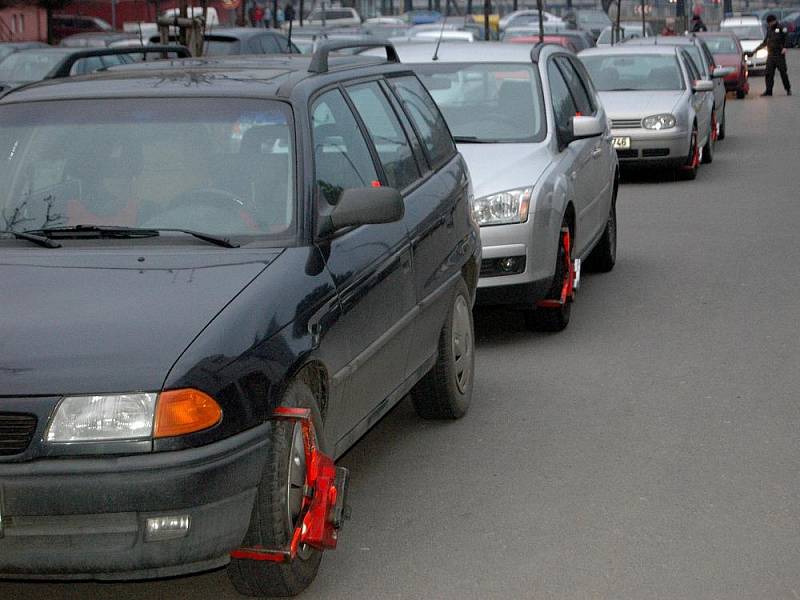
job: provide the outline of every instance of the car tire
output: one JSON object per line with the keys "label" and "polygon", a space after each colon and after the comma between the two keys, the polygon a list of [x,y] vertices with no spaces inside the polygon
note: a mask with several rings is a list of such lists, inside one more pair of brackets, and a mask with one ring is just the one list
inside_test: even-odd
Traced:
{"label": "car tire", "polygon": [[746,94],[746,92],[742,89],[737,89],[736,92],[736,98],[740,100],[745,98]]}
{"label": "car tire", "polygon": [[[293,512],[298,512],[305,479],[302,435],[300,422],[288,420],[274,420],[269,423],[269,443],[266,447],[266,456],[262,478],[259,484],[249,527],[241,546],[248,548],[280,549],[288,545],[296,524],[291,522]],[[227,568],[227,573],[236,590],[243,595],[261,597],[283,597],[298,595],[313,581],[319,568],[322,551],[303,546],[294,559],[283,563],[259,560],[233,558]],[[295,380],[287,388],[280,406],[310,408],[320,450],[326,451],[322,421],[315,397],[307,385]],[[297,473],[297,468],[302,468],[302,478]]]}
{"label": "car tire", "polygon": [[695,123],[693,127],[690,140],[689,152],[685,163],[678,168],[678,178],[682,180],[688,181],[696,179],[700,160],[700,152],[697,127]]}
{"label": "car tire", "polygon": [[[558,332],[563,330],[568,326],[570,319],[572,302],[568,302],[557,308],[544,308],[538,307],[524,312],[525,326],[530,330],[544,332]],[[551,299],[560,297],[562,287],[565,277],[569,276],[568,271],[564,266],[565,250],[559,233],[559,242],[556,260],[556,266],[552,284],[546,298]],[[569,224],[564,220],[559,231]]]}
{"label": "car tire", "polygon": [[614,268],[616,260],[617,238],[617,229],[616,202],[617,190],[615,186],[610,210],[606,225],[602,235],[597,244],[588,257],[586,261],[586,266],[589,270],[599,272],[609,272]]}
{"label": "car tire", "polygon": [[410,394],[416,413],[423,419],[458,419],[465,415],[471,402],[474,378],[474,329],[471,305],[471,297],[464,281],[459,278],[446,320],[440,334],[435,365],[430,370],[412,389]]}
{"label": "car tire", "polygon": [[726,114],[726,100],[722,107],[722,115],[719,124],[717,140],[718,141],[725,139],[726,135],[726,121],[727,123]]}
{"label": "car tire", "polygon": [[717,137],[718,128],[717,111],[714,109],[711,116],[711,124],[707,141],[703,147],[701,159],[702,164],[709,164],[713,163],[715,144]]}

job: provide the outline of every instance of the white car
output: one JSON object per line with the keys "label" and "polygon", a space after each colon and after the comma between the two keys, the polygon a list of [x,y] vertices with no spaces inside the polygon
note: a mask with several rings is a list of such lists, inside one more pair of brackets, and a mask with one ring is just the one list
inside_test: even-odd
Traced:
{"label": "white car", "polygon": [[[766,38],[766,32],[763,24],[758,17],[737,17],[723,20],[720,25],[720,30],[726,32],[732,32],[739,38],[743,51],[749,52],[755,49]],[[766,48],[762,48],[753,56],[746,59],[748,69],[751,74],[757,71],[763,72],[766,68],[768,52]]]}
{"label": "white car", "polygon": [[[539,11],[535,9],[525,9],[511,12],[500,19],[498,25],[500,31],[503,31],[506,27],[515,26],[522,26],[538,20]],[[562,19],[555,14],[544,11],[542,12],[543,22],[562,22]]]}
{"label": "white car", "polygon": [[310,13],[308,17],[305,21],[305,25],[314,26],[340,27],[345,26],[359,26],[363,23],[359,14],[355,9],[346,7],[336,8],[316,9]]}

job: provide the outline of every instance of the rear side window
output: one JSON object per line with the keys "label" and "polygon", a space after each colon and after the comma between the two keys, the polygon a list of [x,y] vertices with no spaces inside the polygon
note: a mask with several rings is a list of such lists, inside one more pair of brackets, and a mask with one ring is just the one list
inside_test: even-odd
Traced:
{"label": "rear side window", "polygon": [[390,82],[395,90],[402,105],[412,122],[421,139],[431,166],[436,168],[451,158],[455,153],[455,148],[452,138],[445,122],[437,106],[424,87],[415,76],[392,78]]}
{"label": "rear side window", "polygon": [[567,57],[559,56],[554,59],[571,92],[578,111],[583,115],[588,116],[595,114],[596,109],[590,95],[584,82],[572,63]]}
{"label": "rear side window", "polygon": [[379,84],[373,82],[366,84],[354,86],[348,89],[348,93],[368,131],[378,154],[390,186],[400,190],[411,184],[420,176],[412,150],[403,130]]}
{"label": "rear side window", "polygon": [[316,182],[323,197],[331,205],[337,205],[343,190],[371,186],[378,178],[370,152],[356,120],[341,93],[336,89],[323,94],[314,102],[311,113]]}

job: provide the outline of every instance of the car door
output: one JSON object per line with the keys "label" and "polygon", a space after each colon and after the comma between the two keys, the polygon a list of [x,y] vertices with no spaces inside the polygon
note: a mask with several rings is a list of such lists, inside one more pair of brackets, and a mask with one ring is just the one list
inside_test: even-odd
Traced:
{"label": "car door", "polygon": [[[604,131],[603,135],[586,140],[590,148],[590,157],[586,169],[586,181],[580,182],[581,187],[586,186],[589,199],[583,219],[582,234],[583,238],[575,248],[581,252],[583,243],[593,245],[595,241],[602,233],[608,218],[614,177],[614,152],[610,142],[610,131]],[[604,123],[606,120],[605,113],[591,86],[590,79],[584,68],[574,56],[557,56],[555,60],[569,88],[579,113],[584,116],[598,116]],[[580,252],[576,255],[581,256]]]}
{"label": "car door", "polygon": [[409,232],[415,267],[415,287],[419,309],[407,372],[411,375],[426,367],[426,362],[436,351],[442,325],[450,307],[451,291],[461,275],[461,267],[465,256],[471,255],[479,241],[470,222],[469,191],[469,177],[463,160],[458,155],[447,125],[435,102],[418,78],[412,74],[387,79],[398,114],[406,126],[421,165],[423,178],[406,190],[406,222]]}
{"label": "car door", "polygon": [[581,256],[591,240],[592,226],[589,210],[595,194],[593,187],[593,162],[592,154],[596,140],[592,139],[577,140],[564,147],[561,141],[571,134],[573,117],[580,113],[566,81],[555,61],[555,56],[551,56],[547,65],[547,73],[560,151],[559,160],[565,162],[562,166],[569,180],[570,196],[576,210],[576,223],[573,252],[574,256]]}
{"label": "car door", "polygon": [[[698,124],[698,131],[701,143],[705,144],[707,137],[710,133],[711,115],[713,103],[713,92],[692,92],[690,95],[690,102],[695,112]],[[687,52],[681,50],[680,54],[682,58],[689,77],[687,85],[691,87],[693,81],[704,79],[696,67],[692,58]]]}
{"label": "car door", "polygon": [[[343,405],[331,412],[333,421],[330,426],[338,447],[346,447],[373,423],[368,416],[382,414],[381,409],[387,398],[403,381],[410,340],[407,323],[413,316],[415,305],[414,284],[410,245],[404,222],[360,226],[343,230],[319,241],[318,245],[337,288],[343,313],[336,326],[347,333],[349,362],[345,369],[333,375],[335,387],[343,387]],[[381,183],[375,160],[361,128],[341,90],[336,88],[323,93],[313,101],[311,109],[311,133],[313,143],[317,209],[321,215],[330,214],[345,189],[370,187]]]}

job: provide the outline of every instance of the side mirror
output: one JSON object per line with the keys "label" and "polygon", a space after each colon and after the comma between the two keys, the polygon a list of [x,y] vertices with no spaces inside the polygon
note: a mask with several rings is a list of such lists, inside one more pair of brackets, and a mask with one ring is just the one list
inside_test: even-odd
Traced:
{"label": "side mirror", "polygon": [[714,83],[710,80],[694,80],[691,87],[693,92],[712,92],[714,89]]}
{"label": "side mirror", "polygon": [[351,226],[387,223],[399,221],[404,215],[404,203],[401,195],[396,189],[387,187],[370,187],[366,188],[354,188],[344,190],[336,206],[329,217],[333,230],[337,230]]}
{"label": "side mirror", "polygon": [[597,116],[575,116],[572,120],[572,132],[571,141],[601,136],[604,133],[606,122]]}
{"label": "side mirror", "polygon": [[736,71],[733,67],[728,67],[716,66],[713,71],[712,77],[717,78],[722,78],[732,74]]}

